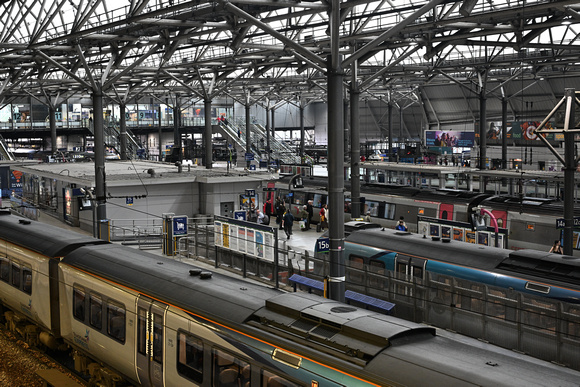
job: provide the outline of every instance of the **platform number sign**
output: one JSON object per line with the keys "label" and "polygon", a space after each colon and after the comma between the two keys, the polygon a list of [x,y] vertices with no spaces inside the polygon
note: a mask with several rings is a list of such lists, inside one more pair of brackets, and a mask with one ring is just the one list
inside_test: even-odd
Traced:
{"label": "platform number sign", "polygon": [[53,114],[55,114],[55,120],[57,121],[61,121],[62,119],[62,112],[57,111]]}
{"label": "platform number sign", "polygon": [[316,247],[316,251],[319,252],[329,252],[330,248],[329,238],[320,238],[317,240]]}
{"label": "platform number sign", "polygon": [[[565,219],[563,218],[560,218],[556,219],[556,228],[565,228]],[[573,227],[575,228],[579,228],[580,226],[580,217],[574,217],[573,220]]]}

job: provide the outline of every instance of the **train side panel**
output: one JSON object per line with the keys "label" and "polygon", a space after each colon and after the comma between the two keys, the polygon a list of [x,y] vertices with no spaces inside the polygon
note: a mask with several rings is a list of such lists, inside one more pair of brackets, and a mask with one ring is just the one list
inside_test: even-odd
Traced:
{"label": "train side panel", "polygon": [[116,371],[126,376],[134,381],[138,381],[135,364],[135,350],[136,346],[135,333],[136,300],[137,294],[127,289],[116,286],[66,265],[61,264],[59,272],[61,280],[59,289],[60,299],[61,333],[64,340],[93,359],[102,361],[114,367]]}
{"label": "train side panel", "polygon": [[4,304],[17,313],[25,316],[47,330],[51,330],[50,299],[49,288],[48,268],[49,258],[24,248],[2,241],[1,248],[5,253],[0,259],[0,298]]}

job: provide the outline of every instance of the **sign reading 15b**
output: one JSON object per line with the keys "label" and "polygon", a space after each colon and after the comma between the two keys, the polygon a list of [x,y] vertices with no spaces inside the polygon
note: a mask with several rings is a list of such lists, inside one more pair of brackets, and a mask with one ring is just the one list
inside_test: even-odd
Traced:
{"label": "sign reading 15b", "polygon": [[330,248],[329,238],[319,238],[317,241],[316,247],[316,251],[319,252],[327,252],[331,249]]}

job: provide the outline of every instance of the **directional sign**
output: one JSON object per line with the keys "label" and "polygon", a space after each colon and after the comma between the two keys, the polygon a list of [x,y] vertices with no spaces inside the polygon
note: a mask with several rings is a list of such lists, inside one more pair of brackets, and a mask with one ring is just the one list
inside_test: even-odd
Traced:
{"label": "directional sign", "polygon": [[245,161],[250,161],[254,160],[254,154],[252,153],[245,153]]}
{"label": "directional sign", "polygon": [[173,220],[173,234],[174,236],[187,235],[187,223],[188,219],[187,216],[181,216],[179,217],[174,217]]}
{"label": "directional sign", "polygon": [[[563,218],[558,218],[556,221],[556,228],[564,228],[565,226],[565,219]],[[576,228],[580,227],[580,217],[574,217],[573,220],[573,227]]]}
{"label": "directional sign", "polygon": [[234,217],[235,219],[245,221],[246,219],[246,211],[235,211],[234,213]]}

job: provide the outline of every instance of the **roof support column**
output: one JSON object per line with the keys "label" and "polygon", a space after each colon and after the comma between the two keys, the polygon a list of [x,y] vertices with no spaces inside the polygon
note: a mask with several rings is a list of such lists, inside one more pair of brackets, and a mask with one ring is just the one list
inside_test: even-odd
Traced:
{"label": "roof support column", "polygon": [[575,147],[574,138],[575,133],[571,129],[575,129],[575,110],[576,100],[575,89],[570,88],[565,90],[565,94],[567,103],[567,113],[565,129],[568,129],[564,133],[564,150],[565,154],[564,183],[564,218],[565,222],[564,231],[563,246],[564,254],[569,255],[573,255],[573,241],[574,195],[574,175],[577,165],[574,154]]}
{"label": "roof support column", "polygon": [[53,105],[49,103],[49,122],[51,137],[51,152],[53,156],[56,154],[57,150],[57,142],[56,123],[56,119],[55,114],[56,110],[54,106]]}
{"label": "roof support column", "polygon": [[357,81],[357,74],[358,68],[356,60],[352,66],[352,78],[350,86],[350,160],[351,172],[350,176],[351,184],[351,218],[357,218],[361,216],[360,185],[360,123],[359,118],[360,113],[359,109],[360,103],[360,92]]}
{"label": "roof support column", "polygon": [[158,111],[159,122],[158,133],[158,150],[159,154],[158,157],[158,161],[162,161],[163,152],[162,143],[162,115],[161,104],[159,104]]}
{"label": "roof support column", "polygon": [[178,97],[176,94],[173,112],[174,130],[174,146],[179,153],[179,161],[183,160],[182,159],[181,144],[181,138],[179,129],[180,123],[181,107],[179,103]]}
{"label": "roof support column", "polygon": [[327,67],[328,87],[327,91],[328,109],[328,169],[329,215],[329,243],[330,247],[329,256],[330,261],[329,292],[329,298],[341,302],[345,302],[345,273],[344,250],[344,125],[342,112],[344,95],[343,90],[343,72],[341,64],[342,60],[339,50],[340,0],[331,0],[329,20],[331,54],[328,58]]}
{"label": "roof support column", "polygon": [[[252,151],[251,136],[251,126],[250,111],[250,107],[249,100],[245,105],[245,117],[246,125],[245,123],[246,135],[246,153],[253,153]],[[246,166],[249,171],[251,162],[252,161],[246,160]]]}
{"label": "roof support column", "polygon": [[304,107],[302,103],[302,101],[300,101],[299,111],[300,129],[300,144],[299,151],[300,159],[302,164],[305,164],[304,150],[305,144],[305,137],[304,116]]}
{"label": "roof support column", "polygon": [[[389,101],[388,106],[388,161],[391,162],[394,160],[394,156],[392,148],[393,144],[392,142],[393,124],[393,116],[392,112],[393,110],[393,106],[392,102]],[[390,171],[389,174],[390,176]]]}
{"label": "roof support column", "polygon": [[208,98],[209,99],[204,99],[204,110],[205,126],[203,135],[205,151],[205,165],[206,169],[212,169],[212,159],[213,155],[212,142],[212,133],[211,110],[212,100]]}
{"label": "roof support column", "polygon": [[120,132],[121,160],[128,160],[127,153],[127,139],[126,116],[126,103],[120,103]]}
{"label": "roof support column", "polygon": [[[486,103],[487,101],[484,90],[482,90],[479,97],[480,107],[480,120],[479,124],[480,150],[479,165],[479,169],[482,170],[486,169]],[[484,186],[483,188],[484,190],[482,192],[486,191]]]}
{"label": "roof support column", "polygon": [[271,158],[271,142],[270,121],[270,102],[268,98],[266,101],[266,133],[266,147],[268,168],[270,168]]}
{"label": "roof support column", "polygon": [[502,169],[507,169],[507,99],[502,97],[502,135],[501,133],[502,139]]}
{"label": "roof support column", "polygon": [[94,148],[95,170],[95,185],[96,203],[93,205],[96,206],[96,217],[97,227],[99,227],[101,221],[106,219],[106,198],[105,175],[105,148],[104,137],[103,114],[103,95],[100,83],[96,83],[93,89],[93,111],[94,133]]}

